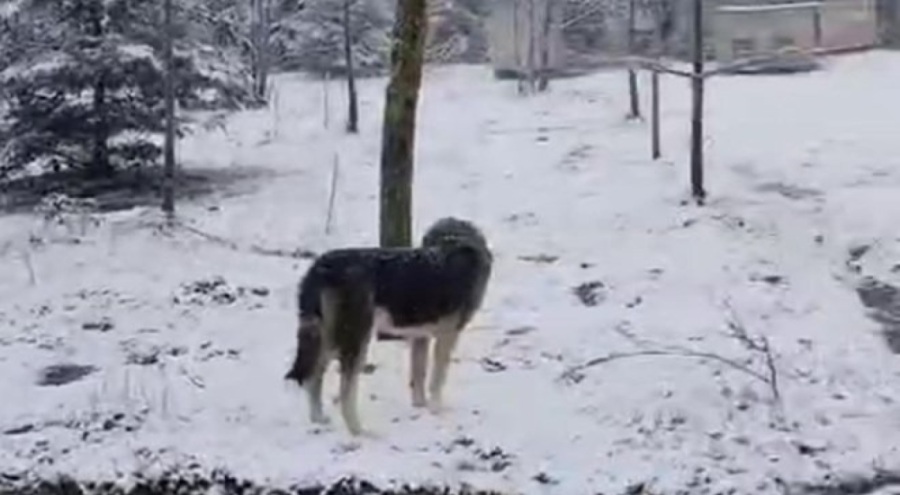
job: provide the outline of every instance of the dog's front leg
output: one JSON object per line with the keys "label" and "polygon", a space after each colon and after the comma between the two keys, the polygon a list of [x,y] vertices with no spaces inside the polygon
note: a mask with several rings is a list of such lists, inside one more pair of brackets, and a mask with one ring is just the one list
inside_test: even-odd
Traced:
{"label": "dog's front leg", "polygon": [[436,336],[435,341],[432,374],[429,386],[429,392],[431,397],[431,401],[429,407],[432,413],[439,413],[444,410],[443,392],[453,352],[457,343],[459,335],[459,329],[452,328],[440,331]]}
{"label": "dog's front leg", "polygon": [[412,405],[417,408],[426,406],[427,402],[425,390],[425,382],[428,364],[429,338],[425,337],[416,337],[411,339],[410,348],[410,385],[412,397]]}

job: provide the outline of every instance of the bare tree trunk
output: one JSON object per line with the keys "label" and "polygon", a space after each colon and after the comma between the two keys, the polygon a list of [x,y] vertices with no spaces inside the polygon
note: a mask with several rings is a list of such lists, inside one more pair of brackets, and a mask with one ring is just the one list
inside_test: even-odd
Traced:
{"label": "bare tree trunk", "polygon": [[[93,95],[92,102],[95,121],[93,128],[92,159],[91,163],[87,170],[87,176],[92,177],[109,177],[113,175],[113,169],[109,155],[109,132],[106,99],[106,71],[101,66],[93,86]],[[104,35],[103,25],[104,7],[103,2],[94,2],[90,26],[91,35],[97,38],[98,42]]]}
{"label": "bare tree trunk", "polygon": [[352,52],[353,42],[351,30],[351,5],[354,0],[344,0],[343,5],[344,52],[346,65],[347,75],[348,103],[349,101],[348,112],[347,131],[350,133],[358,133],[358,98],[355,77],[355,71]]}
{"label": "bare tree trunk", "polygon": [[525,86],[521,76],[518,72],[522,65],[521,48],[521,34],[520,17],[519,0],[513,0],[513,28],[514,50],[515,67],[517,79],[517,93],[521,95],[525,93]]}
{"label": "bare tree trunk", "polygon": [[[670,11],[664,0],[659,0],[653,4],[654,22],[654,29],[653,52],[657,61],[661,61],[667,52],[667,43],[671,28]],[[660,72],[654,69],[651,74],[651,151],[652,159],[656,160],[662,157],[661,142],[661,124],[660,107],[661,103],[660,84]]]}
{"label": "bare tree trunk", "polygon": [[251,40],[253,57],[251,70],[253,83],[253,95],[259,101],[265,100],[268,78],[268,45],[269,15],[268,0],[251,0]]}
{"label": "bare tree trunk", "polygon": [[542,20],[542,28],[540,62],[539,76],[537,89],[541,92],[546,91],[549,87],[550,57],[551,42],[553,2],[555,0],[543,0],[544,6],[544,16]]}
{"label": "bare tree trunk", "polygon": [[535,0],[528,0],[528,22],[527,26],[528,32],[527,59],[527,76],[527,91],[530,94],[535,92],[535,77],[536,55],[536,36],[535,15],[536,11],[535,6]]}
{"label": "bare tree trunk", "polygon": [[[637,74],[634,68],[629,67],[628,72],[628,81],[630,100],[630,111],[628,117],[631,119],[637,119],[641,118],[638,87]],[[634,55],[635,49],[636,21],[636,0],[629,0],[628,9],[628,18],[627,47],[629,55]]]}
{"label": "bare tree trunk", "polygon": [[106,97],[106,92],[105,75],[101,72],[94,85],[93,98],[93,110],[96,119],[93,133],[94,141],[92,149],[92,162],[88,171],[89,177],[108,177],[113,175],[113,171],[109,156],[108,136],[109,132],[107,124]]}
{"label": "bare tree trunk", "polygon": [[427,27],[426,0],[399,0],[393,32],[394,43],[391,52],[391,77],[387,88],[383,122],[381,163],[380,232],[380,245],[385,246],[410,246],[412,225],[412,189],[416,115],[419,91],[421,85],[425,35]]}
{"label": "bare tree trunk", "polygon": [[651,153],[654,160],[659,159],[661,155],[660,117],[660,88],[659,80],[660,76],[659,71],[653,70],[651,74],[651,125],[652,147]]}
{"label": "bare tree trunk", "polygon": [[268,85],[268,78],[270,71],[271,59],[269,39],[270,39],[271,21],[271,9],[270,0],[259,0],[260,4],[260,16],[262,20],[261,27],[261,38],[260,43],[261,47],[260,72],[260,94],[264,99],[267,97]]}
{"label": "bare tree trunk", "polygon": [[691,179],[692,195],[698,204],[703,204],[706,194],[704,189],[703,150],[703,132],[704,80],[703,76],[704,66],[704,61],[703,0],[694,0],[693,9],[693,63],[692,92],[691,141]]}
{"label": "bare tree trunk", "polygon": [[164,61],[165,65],[164,84],[165,125],[164,148],[164,174],[162,192],[163,198],[162,209],[166,216],[167,220],[170,224],[174,222],[175,212],[174,186],[175,178],[175,104],[174,77],[173,31],[172,27],[173,19],[173,0],[165,0],[164,7],[164,28],[166,32],[164,38]]}
{"label": "bare tree trunk", "polygon": [[250,0],[250,34],[251,56],[250,66],[252,93],[255,98],[257,95],[260,65],[259,41],[260,21],[258,15],[259,12],[258,5],[261,0]]}

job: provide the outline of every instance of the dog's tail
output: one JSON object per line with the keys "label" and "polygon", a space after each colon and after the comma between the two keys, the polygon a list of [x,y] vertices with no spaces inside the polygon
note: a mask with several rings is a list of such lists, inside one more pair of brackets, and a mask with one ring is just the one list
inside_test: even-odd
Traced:
{"label": "dog's tail", "polygon": [[315,315],[300,315],[297,333],[297,347],[293,363],[285,376],[286,379],[295,381],[298,385],[302,385],[312,376],[319,361],[322,357],[323,345],[322,318]]}
{"label": "dog's tail", "polygon": [[322,277],[309,274],[301,284],[298,302],[299,323],[297,333],[297,348],[293,363],[285,377],[302,385],[316,373],[317,366],[324,366],[329,358],[322,354],[336,350],[343,370],[356,363],[371,330],[374,307],[372,282],[367,275],[365,269],[357,266],[324,269]]}
{"label": "dog's tail", "polygon": [[297,297],[297,309],[298,319],[296,352],[293,363],[285,376],[286,379],[295,381],[299,385],[303,385],[312,375],[323,351],[324,341],[322,306],[323,280],[322,271],[318,262],[313,264],[302,279],[298,288]]}

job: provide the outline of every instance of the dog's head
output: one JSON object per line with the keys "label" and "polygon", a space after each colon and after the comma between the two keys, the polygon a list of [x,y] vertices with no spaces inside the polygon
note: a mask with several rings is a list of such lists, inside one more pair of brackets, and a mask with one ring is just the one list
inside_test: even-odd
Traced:
{"label": "dog's head", "polygon": [[444,217],[432,224],[423,236],[421,245],[424,247],[453,247],[464,246],[477,249],[477,250],[489,255],[490,250],[485,237],[479,228],[475,226],[472,222],[452,217]]}

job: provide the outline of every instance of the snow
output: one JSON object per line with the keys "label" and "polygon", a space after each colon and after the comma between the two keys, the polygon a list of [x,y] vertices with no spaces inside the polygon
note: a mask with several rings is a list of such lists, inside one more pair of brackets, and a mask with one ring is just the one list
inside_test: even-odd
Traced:
{"label": "snow", "polygon": [[810,2],[791,2],[772,4],[750,5],[726,5],[718,7],[717,10],[721,12],[748,12],[752,13],[801,9],[816,9],[822,6],[822,1],[814,1]]}
{"label": "snow", "polygon": [[50,52],[38,59],[10,66],[0,73],[0,81],[7,84],[18,79],[31,78],[55,71],[71,63],[72,59],[68,54],[61,52]]}
{"label": "snow", "polygon": [[[249,246],[316,250],[376,242],[379,136],[384,79],[361,81],[362,133],[356,137],[343,134],[344,86],[287,74],[276,78],[277,106],[234,114],[223,127],[192,134],[179,144],[179,155],[190,170],[225,170],[251,178],[178,207],[188,225],[236,243],[236,250],[182,230],[159,232],[156,212],[140,209],[106,214],[74,244],[61,241],[68,233],[25,214],[0,217],[0,398],[0,472],[64,473],[85,479],[118,479],[192,462],[284,486],[356,475],[378,484],[415,482],[486,488],[525,494],[619,493],[636,482],[663,494],[686,488],[781,494],[779,483],[820,482],[827,476],[900,468],[900,364],[859,302],[852,285],[865,274],[896,283],[900,253],[895,212],[900,210],[900,151],[895,130],[900,107],[892,82],[900,77],[900,56],[885,51],[829,59],[823,72],[788,76],[720,77],[709,84],[707,155],[708,206],[694,207],[687,200],[688,86],[682,79],[663,79],[663,161],[649,161],[649,122],[626,122],[625,75],[611,72],[553,82],[550,93],[522,98],[513,83],[495,81],[483,66],[428,68],[418,125],[415,209],[416,236],[442,215],[474,219],[488,234],[497,263],[484,308],[461,340],[446,392],[449,410],[439,417],[410,408],[405,345],[381,341],[369,357],[377,370],[362,381],[361,417],[377,438],[351,439],[330,402],[331,427],[317,429],[308,422],[304,395],[283,381],[293,347],[295,284],[310,261],[253,254]],[[66,386],[37,386],[40,369],[62,363],[94,366],[98,370]],[[595,357],[650,350],[713,353],[730,362],[671,355],[634,356],[615,360],[561,378],[567,370]],[[771,345],[782,404],[773,400],[765,357],[733,336],[729,321]],[[225,299],[185,292],[181,285],[223,276]],[[325,213],[334,162],[340,163],[334,230],[325,235]],[[582,305],[572,288],[592,281],[602,281],[595,306]],[[861,274],[847,269],[848,249],[872,246],[858,261]],[[334,372],[325,386],[334,395]]]}

